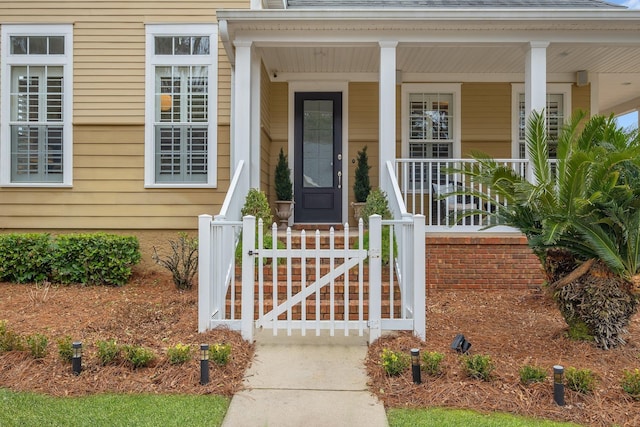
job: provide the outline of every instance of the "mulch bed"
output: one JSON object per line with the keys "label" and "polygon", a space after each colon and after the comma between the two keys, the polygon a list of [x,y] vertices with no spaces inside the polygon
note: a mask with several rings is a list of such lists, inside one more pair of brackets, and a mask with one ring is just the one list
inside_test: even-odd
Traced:
{"label": "mulch bed", "polygon": [[[497,411],[597,426],[640,426],[640,402],[632,400],[619,387],[623,369],[640,368],[640,320],[637,314],[631,322],[626,346],[608,351],[599,350],[590,343],[571,341],[565,337],[566,326],[554,304],[543,292],[534,290],[513,291],[436,291],[427,296],[427,342],[421,342],[407,333],[385,336],[370,347],[366,365],[370,380],[370,389],[389,407],[419,407],[438,406],[468,408],[484,412]],[[254,355],[254,345],[243,341],[237,332],[220,329],[201,334],[197,333],[197,289],[180,292],[174,286],[168,274],[152,270],[135,273],[129,284],[121,288],[72,286],[48,287],[0,283],[0,320],[6,320],[9,329],[23,335],[41,333],[49,337],[48,354],[44,359],[34,360],[28,352],[9,352],[0,355],[0,387],[21,391],[32,391],[58,396],[76,396],[107,392],[132,393],[218,394],[230,396],[242,388],[242,378]],[[383,373],[379,357],[383,348],[407,351],[412,347],[445,353],[444,373],[436,378],[423,377],[423,384],[413,385],[410,370],[398,377],[390,378]],[[233,349],[230,363],[222,368],[211,364],[210,383],[204,387],[199,384],[199,361],[197,357],[183,365],[169,365],[166,350],[177,343],[191,344],[195,350],[202,343],[215,344],[229,342]],[[559,407],[553,401],[551,369],[554,364],[594,370],[598,378],[598,385],[593,395],[583,395],[566,389],[566,407]],[[113,339],[122,344],[135,344],[151,348],[158,357],[151,367],[132,369],[126,362],[102,367],[96,355],[95,341]],[[463,333],[472,344],[471,354],[489,354],[497,367],[491,382],[468,379],[463,372],[457,354],[448,347],[457,333]],[[67,335],[84,343],[83,371],[79,377],[72,374],[70,364],[61,362],[57,352],[57,339]],[[525,364],[545,367],[549,376],[544,383],[528,386],[520,385],[518,370]]]}
{"label": "mulch bed", "polygon": [[[620,384],[623,370],[640,369],[640,317],[635,315],[630,326],[626,346],[607,351],[601,350],[589,343],[572,341],[565,337],[566,326],[553,302],[542,291],[449,291],[431,292],[427,299],[427,339],[425,343],[408,333],[400,333],[384,336],[370,347],[366,363],[367,372],[370,378],[370,390],[382,400],[386,407],[422,407],[439,406],[474,409],[483,412],[496,411],[596,426],[640,426],[640,401],[635,401],[622,390]],[[398,377],[388,377],[381,368],[380,358],[383,348],[409,353],[411,348],[444,353],[444,372],[438,377],[422,376],[423,384],[413,385],[411,368]],[[552,365],[593,370],[599,382],[592,395],[585,395],[566,389],[566,407],[555,405],[553,398]],[[468,378],[463,370],[457,353],[449,348],[457,333],[462,333],[472,345],[469,354],[488,354],[496,366],[492,380],[488,382]],[[519,369],[527,364],[545,368],[548,374],[546,382],[525,386],[520,383]]]}
{"label": "mulch bed", "polygon": [[[153,272],[134,276],[129,284],[121,288],[70,286],[41,286],[0,283],[0,321],[5,320],[9,329],[24,336],[40,332],[49,338],[46,358],[34,360],[29,352],[14,351],[0,354],[0,386],[18,391],[33,391],[56,396],[75,396],[99,393],[142,393],[213,394],[230,396],[241,389],[243,376],[253,357],[255,347],[243,340],[238,333],[223,328],[201,333],[197,333],[197,289],[181,292],[176,289],[168,274]],[[103,367],[97,356],[96,341],[114,339],[117,343],[143,346],[153,350],[157,359],[148,367],[134,369],[125,361]],[[210,362],[210,384],[199,385],[200,374],[199,347],[200,343],[229,343],[232,347],[230,362],[223,368]],[[62,362],[58,354],[57,340],[67,335],[83,343],[82,373],[78,376],[72,375],[70,363]],[[176,366],[169,363],[166,354],[168,348],[179,343],[192,345],[193,360]]]}

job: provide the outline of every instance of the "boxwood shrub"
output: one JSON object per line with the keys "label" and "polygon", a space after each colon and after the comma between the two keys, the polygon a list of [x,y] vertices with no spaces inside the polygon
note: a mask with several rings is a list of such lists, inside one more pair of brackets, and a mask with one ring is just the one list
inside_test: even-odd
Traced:
{"label": "boxwood shrub", "polygon": [[53,242],[50,234],[37,234],[33,233],[23,234],[0,234],[0,281],[19,283],[41,282],[49,278],[51,270],[52,248]]}
{"label": "boxwood shrub", "polygon": [[89,285],[125,285],[131,274],[131,267],[139,262],[141,257],[137,238],[132,236],[121,236],[102,233],[80,234],[59,235],[54,239],[48,234],[10,234],[0,235],[0,281],[19,283],[50,281],[63,284],[78,283]]}

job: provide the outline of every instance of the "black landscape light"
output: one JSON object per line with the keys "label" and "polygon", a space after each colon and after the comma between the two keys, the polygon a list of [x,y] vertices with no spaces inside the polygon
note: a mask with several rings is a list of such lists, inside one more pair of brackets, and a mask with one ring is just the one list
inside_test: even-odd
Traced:
{"label": "black landscape light", "polygon": [[553,388],[554,396],[554,400],[557,405],[561,406],[565,406],[564,393],[564,389],[563,376],[564,370],[563,366],[559,365],[554,365],[553,370],[553,376],[554,390]]}
{"label": "black landscape light", "polygon": [[468,352],[471,346],[471,343],[466,340],[463,334],[457,334],[453,341],[451,345],[451,349],[455,350],[456,352],[464,354]]}
{"label": "black landscape light", "polygon": [[82,366],[82,342],[73,342],[72,345],[73,354],[72,359],[72,372],[76,375],[80,374],[82,369],[81,364]]}
{"label": "black landscape light", "polygon": [[411,351],[412,374],[414,384],[421,384],[421,373],[420,366],[419,349],[413,348]]}
{"label": "black landscape light", "polygon": [[204,385],[209,383],[209,344],[200,344],[200,385]]}

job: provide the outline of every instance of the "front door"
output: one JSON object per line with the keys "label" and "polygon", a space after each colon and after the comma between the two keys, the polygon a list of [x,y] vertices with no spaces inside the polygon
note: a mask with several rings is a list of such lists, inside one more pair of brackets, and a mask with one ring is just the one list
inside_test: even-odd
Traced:
{"label": "front door", "polygon": [[296,92],[295,97],[294,156],[294,192],[295,198],[294,221],[300,223],[342,223],[342,92]]}

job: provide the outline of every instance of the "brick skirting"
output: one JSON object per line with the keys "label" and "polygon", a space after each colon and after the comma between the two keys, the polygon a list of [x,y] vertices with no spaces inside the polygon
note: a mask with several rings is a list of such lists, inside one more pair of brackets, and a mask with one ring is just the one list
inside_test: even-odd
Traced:
{"label": "brick skirting", "polygon": [[495,235],[478,237],[472,236],[426,235],[426,261],[427,289],[517,289],[534,288],[542,285],[544,278],[539,260],[531,251],[524,236],[516,235],[499,236]]}

